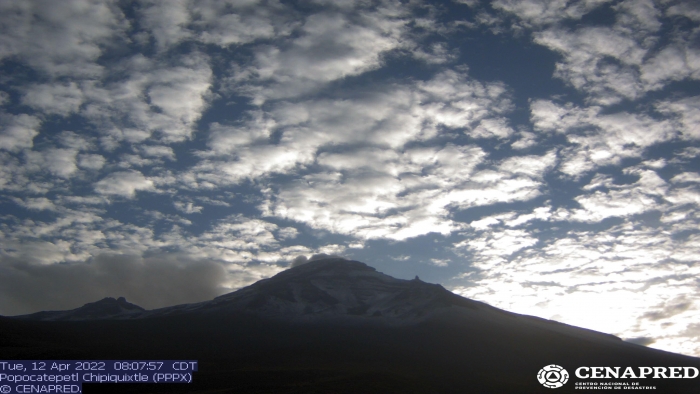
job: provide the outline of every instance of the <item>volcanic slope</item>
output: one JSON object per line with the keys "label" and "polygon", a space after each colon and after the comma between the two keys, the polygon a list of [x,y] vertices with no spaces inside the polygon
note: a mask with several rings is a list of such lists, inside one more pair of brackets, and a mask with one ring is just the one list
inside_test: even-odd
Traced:
{"label": "volcanic slope", "polygon": [[[453,294],[441,286],[415,280],[401,280],[385,275],[362,263],[338,258],[315,260],[213,300],[146,311],[122,299],[105,299],[71,311],[46,312],[0,319],[0,359],[192,359],[201,361],[193,385],[146,386],[142,385],[88,385],[86,392],[197,392],[288,393],[454,393],[538,393],[551,391],[537,381],[537,372],[546,365],[557,364],[569,370],[569,381],[556,392],[573,392],[577,383],[604,381],[578,379],[573,372],[580,366],[638,367],[700,367],[700,359],[660,351],[622,341],[614,336],[534,317],[511,313]],[[700,379],[607,379],[657,387],[657,393],[700,392]]]}

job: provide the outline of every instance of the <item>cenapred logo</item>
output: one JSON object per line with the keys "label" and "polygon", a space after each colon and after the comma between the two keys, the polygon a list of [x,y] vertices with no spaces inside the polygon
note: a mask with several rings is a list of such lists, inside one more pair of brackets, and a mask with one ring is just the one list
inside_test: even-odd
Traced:
{"label": "cenapred logo", "polygon": [[557,388],[561,387],[568,381],[569,375],[567,371],[563,367],[556,365],[552,364],[544,367],[538,372],[537,378],[540,383],[544,386],[550,388]]}

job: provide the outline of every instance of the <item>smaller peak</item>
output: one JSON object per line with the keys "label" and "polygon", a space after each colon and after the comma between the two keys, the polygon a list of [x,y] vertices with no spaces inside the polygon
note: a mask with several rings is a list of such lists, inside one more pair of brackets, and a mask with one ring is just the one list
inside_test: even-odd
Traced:
{"label": "smaller peak", "polygon": [[413,280],[416,281],[421,281],[418,275],[417,274]]}
{"label": "smaller peak", "polygon": [[114,297],[106,297],[98,301],[90,303],[87,303],[77,310],[88,308],[86,309],[97,308],[123,308],[128,310],[135,309],[144,310],[143,308],[137,305],[131,303],[127,301],[125,297],[122,296],[115,299]]}

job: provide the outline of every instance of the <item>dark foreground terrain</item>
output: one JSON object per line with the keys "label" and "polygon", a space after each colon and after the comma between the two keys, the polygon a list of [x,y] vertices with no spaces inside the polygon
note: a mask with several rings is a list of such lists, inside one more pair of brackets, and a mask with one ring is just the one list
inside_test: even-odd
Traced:
{"label": "dark foreground terrain", "polygon": [[[257,393],[574,393],[577,382],[637,382],[657,390],[634,390],[657,393],[700,393],[700,379],[578,379],[573,372],[580,366],[639,367],[700,366],[700,359],[655,350],[621,341],[615,337],[545,320],[510,313],[454,295],[439,286],[417,281],[404,281],[385,276],[360,263],[343,260],[325,260],[294,268],[244,289],[197,306],[115,315],[114,304],[108,317],[101,316],[93,303],[90,317],[85,318],[85,310],[0,319],[0,359],[66,360],[77,359],[162,359],[199,360],[199,369],[192,384],[145,385],[141,384],[84,385],[84,393],[124,392]],[[571,374],[567,383],[559,389],[544,388],[537,380],[538,370],[549,364],[561,365]]]}

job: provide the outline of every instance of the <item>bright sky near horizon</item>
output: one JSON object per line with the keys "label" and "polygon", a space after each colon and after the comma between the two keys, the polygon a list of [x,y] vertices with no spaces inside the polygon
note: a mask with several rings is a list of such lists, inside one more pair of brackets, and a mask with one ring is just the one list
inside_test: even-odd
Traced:
{"label": "bright sky near horizon", "polygon": [[398,278],[420,278],[501,308],[602,331],[651,347],[700,356],[700,34],[700,4],[691,0],[503,0],[485,1],[301,0],[57,1],[1,0],[0,13],[0,314],[11,315],[50,309],[70,309],[111,295],[150,308],[209,299],[284,270],[296,256],[328,253],[359,260]]}

